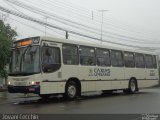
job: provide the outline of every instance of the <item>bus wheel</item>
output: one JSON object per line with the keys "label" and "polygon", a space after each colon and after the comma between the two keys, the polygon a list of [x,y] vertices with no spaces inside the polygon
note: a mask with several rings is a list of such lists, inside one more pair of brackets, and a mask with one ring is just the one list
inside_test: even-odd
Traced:
{"label": "bus wheel", "polygon": [[135,93],[137,88],[136,81],[133,79],[131,79],[129,83],[129,93],[134,94]]}
{"label": "bus wheel", "polygon": [[66,84],[65,93],[65,97],[68,99],[75,99],[77,95],[78,92],[77,85],[74,81],[70,81]]}
{"label": "bus wheel", "polygon": [[124,89],[123,92],[126,94],[133,94],[137,91],[137,87],[136,80],[135,79],[131,79],[129,82],[129,86],[128,89]]}

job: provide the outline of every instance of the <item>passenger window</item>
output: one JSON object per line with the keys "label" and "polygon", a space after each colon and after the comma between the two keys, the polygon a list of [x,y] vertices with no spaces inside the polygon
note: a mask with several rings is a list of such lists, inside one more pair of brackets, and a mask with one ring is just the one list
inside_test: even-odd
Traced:
{"label": "passenger window", "polygon": [[124,52],[124,57],[125,67],[135,67],[134,54],[129,52]]}
{"label": "passenger window", "polygon": [[42,68],[44,72],[53,72],[59,69],[61,65],[60,62],[60,49],[55,47],[43,47],[42,50]]}
{"label": "passenger window", "polygon": [[111,64],[110,59],[110,55],[109,50],[101,49],[97,49],[96,51],[97,65],[100,66],[110,66]]}
{"label": "passenger window", "polygon": [[123,67],[124,65],[122,54],[122,53],[123,52],[119,51],[112,50],[111,53],[111,62],[113,67]]}
{"label": "passenger window", "polygon": [[157,60],[155,55],[152,56],[153,61],[153,65],[156,70],[157,68]]}
{"label": "passenger window", "polygon": [[71,65],[77,65],[79,62],[78,51],[78,47],[76,45],[72,45],[66,44],[64,45],[63,46],[63,60],[64,64]]}
{"label": "passenger window", "polygon": [[153,64],[152,57],[151,55],[145,55],[145,60],[146,68],[153,68]]}
{"label": "passenger window", "polygon": [[88,65],[92,66],[96,65],[95,54],[95,49],[90,47],[80,47],[79,51],[80,55],[80,64],[83,65],[87,65],[90,66]]}
{"label": "passenger window", "polygon": [[145,66],[144,55],[139,53],[136,53],[135,56],[135,63],[137,68],[145,68]]}

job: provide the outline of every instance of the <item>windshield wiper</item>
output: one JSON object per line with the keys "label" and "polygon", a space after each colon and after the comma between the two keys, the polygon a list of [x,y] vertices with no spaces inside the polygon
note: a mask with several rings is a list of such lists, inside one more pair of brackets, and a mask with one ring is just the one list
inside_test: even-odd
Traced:
{"label": "windshield wiper", "polygon": [[20,65],[20,72],[22,69],[22,64],[23,58],[28,49],[32,46],[30,45],[28,46],[27,46],[23,53],[22,53]]}
{"label": "windshield wiper", "polygon": [[30,45],[28,46],[27,47],[22,54],[22,58],[23,58],[29,48],[33,46]]}

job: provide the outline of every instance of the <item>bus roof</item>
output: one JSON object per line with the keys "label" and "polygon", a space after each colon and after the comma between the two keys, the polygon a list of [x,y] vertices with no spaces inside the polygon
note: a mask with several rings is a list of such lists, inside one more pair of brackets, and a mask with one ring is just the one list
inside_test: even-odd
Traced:
{"label": "bus roof", "polygon": [[[36,36],[40,38],[40,40],[52,41],[53,42],[65,43],[78,45],[82,45],[92,47],[102,48],[109,49],[118,50],[132,52],[141,53],[148,54],[159,55],[157,54],[156,53],[156,52],[149,50],[147,50],[141,49],[137,47],[138,48],[124,46],[120,45],[113,44],[105,42],[98,41],[98,43],[96,40],[92,42],[90,41],[75,40],[71,39],[73,40],[69,39],[63,39],[54,37],[42,36]],[[28,39],[26,38],[24,39],[20,39],[23,40]],[[37,38],[35,37],[29,37],[32,38]],[[16,41],[17,42],[20,40]]]}

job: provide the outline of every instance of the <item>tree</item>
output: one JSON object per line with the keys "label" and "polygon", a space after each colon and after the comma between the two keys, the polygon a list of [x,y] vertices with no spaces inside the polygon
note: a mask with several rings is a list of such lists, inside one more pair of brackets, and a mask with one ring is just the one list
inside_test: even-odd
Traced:
{"label": "tree", "polygon": [[6,78],[7,77],[6,66],[8,64],[9,60],[10,50],[12,43],[15,38],[15,37],[17,34],[15,30],[13,30],[9,24],[4,24],[3,20],[0,20],[0,77]]}
{"label": "tree", "polygon": [[[159,86],[160,84],[160,59],[158,62],[159,74]],[[160,57],[160,56],[158,56],[158,60]]]}

